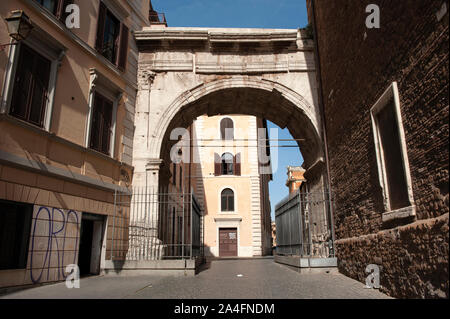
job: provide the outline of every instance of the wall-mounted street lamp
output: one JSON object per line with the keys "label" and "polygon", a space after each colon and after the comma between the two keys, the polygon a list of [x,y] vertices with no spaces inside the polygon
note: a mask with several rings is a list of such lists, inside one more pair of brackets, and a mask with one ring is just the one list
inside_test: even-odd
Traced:
{"label": "wall-mounted street lamp", "polygon": [[13,38],[16,42],[0,45],[0,51],[4,49],[10,45],[15,45],[19,42],[27,38],[33,28],[33,26],[28,16],[21,10],[16,10],[11,12],[9,17],[5,18],[9,34],[9,36]]}

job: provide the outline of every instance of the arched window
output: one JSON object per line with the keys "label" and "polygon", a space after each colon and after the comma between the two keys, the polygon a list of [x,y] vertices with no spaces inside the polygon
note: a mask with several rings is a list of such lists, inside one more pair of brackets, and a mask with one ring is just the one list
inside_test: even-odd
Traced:
{"label": "arched window", "polygon": [[234,158],[232,154],[228,153],[224,153],[221,158],[221,174],[224,175],[233,175],[233,168]]}
{"label": "arched window", "polygon": [[221,139],[224,140],[233,140],[234,138],[234,130],[233,121],[229,118],[225,118],[221,120],[220,125]]}
{"label": "arched window", "polygon": [[234,156],[229,153],[224,153],[221,157],[218,153],[214,153],[214,176],[228,175],[232,175],[241,176],[241,154],[239,153]]}
{"label": "arched window", "polygon": [[231,189],[227,188],[223,190],[221,194],[221,211],[225,212],[226,211],[234,211],[234,193]]}

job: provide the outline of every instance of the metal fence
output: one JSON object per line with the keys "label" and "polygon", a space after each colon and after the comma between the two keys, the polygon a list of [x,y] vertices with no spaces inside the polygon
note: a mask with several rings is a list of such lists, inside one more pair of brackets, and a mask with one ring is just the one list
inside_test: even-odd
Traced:
{"label": "metal fence", "polygon": [[298,191],[286,197],[275,206],[276,240],[277,243],[276,250],[277,255],[290,255],[310,257],[334,257],[334,245],[331,227],[330,212],[333,201],[330,193],[326,192],[303,192],[299,190]]}
{"label": "metal fence", "polygon": [[[203,255],[203,241],[201,237],[202,213],[199,205],[193,193],[161,193],[145,187],[136,187],[129,193],[115,193],[115,207],[112,225],[111,242],[111,259],[118,258],[118,252],[126,251],[126,260],[132,260],[136,261],[145,260],[172,259],[190,259]],[[123,236],[124,230],[117,231],[119,220],[121,225],[127,225],[127,234]],[[122,212],[127,209],[129,210],[129,214]]]}

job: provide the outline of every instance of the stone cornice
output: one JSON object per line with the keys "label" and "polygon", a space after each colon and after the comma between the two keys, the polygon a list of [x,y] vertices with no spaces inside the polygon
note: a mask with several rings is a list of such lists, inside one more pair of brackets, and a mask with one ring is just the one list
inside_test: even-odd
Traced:
{"label": "stone cornice", "polygon": [[87,186],[97,188],[111,192],[129,193],[128,188],[107,182],[84,175],[80,174],[41,162],[42,161],[37,161],[30,158],[26,158],[15,155],[3,150],[0,150],[0,163],[10,166],[28,170],[40,174],[54,177],[78,184],[87,185]]}
{"label": "stone cornice", "polygon": [[297,33],[296,29],[291,31],[281,31],[259,32],[223,32],[209,31],[209,40],[212,42],[262,42],[283,41],[292,42],[297,40]]}
{"label": "stone cornice", "polygon": [[291,29],[242,29],[202,28],[181,28],[170,27],[166,28],[145,28],[141,31],[134,32],[136,41],[140,42],[156,40],[167,40],[202,41],[209,42],[210,45],[214,45],[214,43],[249,43],[253,42],[262,43],[277,43],[282,42],[293,43],[297,42],[297,46],[307,49],[313,49],[312,40],[307,38],[305,34],[301,30]]}
{"label": "stone cornice", "polygon": [[250,61],[232,62],[222,61],[219,63],[216,61],[200,61],[196,57],[192,56],[183,60],[173,60],[163,59],[145,60],[140,62],[140,68],[138,78],[140,82],[139,85],[148,85],[148,77],[146,72],[190,71],[201,74],[210,74],[221,73],[240,74],[288,72],[314,71],[315,67],[314,60],[309,58],[297,59],[295,60],[288,57],[284,60],[262,61]]}

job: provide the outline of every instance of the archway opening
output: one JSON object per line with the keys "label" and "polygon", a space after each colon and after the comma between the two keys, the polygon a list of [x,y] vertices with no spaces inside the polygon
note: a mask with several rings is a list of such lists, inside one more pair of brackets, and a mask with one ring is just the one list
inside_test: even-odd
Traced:
{"label": "archway opening", "polygon": [[[173,199],[167,199],[174,193],[187,194],[192,192],[202,210],[201,231],[204,241],[204,254],[211,256],[228,256],[231,251],[239,257],[272,254],[271,236],[274,217],[273,206],[270,202],[269,182],[273,179],[273,163],[279,175],[284,173],[286,183],[286,167],[279,167],[278,158],[274,161],[270,149],[271,139],[278,143],[286,137],[284,146],[295,147],[298,151],[298,157],[289,163],[292,167],[302,163],[305,174],[309,170],[309,181],[308,190],[324,191],[325,185],[320,136],[304,105],[299,105],[286,98],[277,90],[266,90],[250,87],[233,87],[221,89],[205,94],[198,98],[168,111],[169,120],[160,145],[160,155],[162,162],[159,174],[159,193],[169,194],[165,201],[173,204]],[[234,203],[222,203],[223,199],[221,195],[224,189],[232,191]],[[228,127],[233,129],[232,139],[224,138],[222,128],[225,118]],[[172,212],[174,208],[161,207],[159,218],[175,220],[175,216],[165,216],[164,211]],[[284,129],[282,136],[269,134],[268,121],[272,130]],[[266,167],[261,162],[260,153],[270,158]],[[190,226],[181,226],[177,232],[190,233]],[[253,145],[258,156],[252,159],[249,150]],[[238,248],[229,250],[223,247],[229,244]],[[329,227],[324,214],[323,228]],[[181,209],[181,218],[185,217],[185,209]],[[248,133],[241,136],[239,129]],[[264,134],[258,134],[258,129],[262,130]],[[284,186],[288,198],[288,188]],[[269,171],[263,172],[268,165]],[[192,196],[188,205],[192,205]],[[326,215],[326,208],[321,208]],[[261,227],[260,233],[255,229]],[[166,241],[163,234],[161,240]],[[255,131],[249,132],[249,127]]]}

